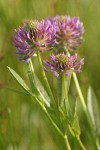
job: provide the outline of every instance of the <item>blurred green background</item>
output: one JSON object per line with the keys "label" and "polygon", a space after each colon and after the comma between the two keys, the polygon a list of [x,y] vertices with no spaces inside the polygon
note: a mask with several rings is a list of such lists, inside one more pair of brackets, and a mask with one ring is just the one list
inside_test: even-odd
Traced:
{"label": "blurred green background", "polygon": [[[13,37],[14,29],[20,26],[24,20],[29,19],[44,19],[49,16],[62,15],[79,16],[84,24],[85,29],[85,33],[84,38],[85,40],[80,47],[78,52],[80,56],[85,58],[85,64],[83,68],[83,72],[78,76],[85,98],[86,96],[87,89],[90,83],[94,89],[97,96],[100,105],[100,85],[99,87],[100,81],[100,0],[0,0],[0,150],[64,150],[64,144],[53,128],[50,124],[48,120],[41,111],[39,107],[34,104],[29,98],[22,95],[19,95],[10,91],[5,88],[9,87],[13,87],[19,89],[18,85],[16,83],[11,76],[7,68],[9,66],[18,72],[23,78],[27,83],[26,65],[18,60],[16,57],[16,51],[13,45]],[[82,132],[84,136],[81,137],[87,148],[91,150],[89,146],[88,139],[85,138],[85,134],[88,138],[89,134],[85,131],[87,127],[83,114],[80,120],[84,120],[84,126],[82,126]],[[76,150],[81,149],[77,146],[77,142],[71,140],[73,149]],[[51,81],[51,86],[53,85],[52,82],[55,80],[48,75],[48,79]],[[39,70],[37,63],[35,63],[36,69],[37,67],[37,74]]]}

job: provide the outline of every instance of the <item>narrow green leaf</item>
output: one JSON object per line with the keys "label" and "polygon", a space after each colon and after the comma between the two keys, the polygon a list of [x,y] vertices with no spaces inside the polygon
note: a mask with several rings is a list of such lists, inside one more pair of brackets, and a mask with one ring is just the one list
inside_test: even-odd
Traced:
{"label": "narrow green leaf", "polygon": [[77,116],[76,115],[73,121],[73,128],[75,135],[80,136],[80,132],[81,134],[80,130],[79,121],[79,117]]}
{"label": "narrow green leaf", "polygon": [[29,88],[24,81],[14,70],[9,67],[8,68],[10,72],[14,78],[18,83],[26,92],[30,93],[30,89]]}
{"label": "narrow green leaf", "polygon": [[75,103],[75,104],[74,108],[75,106],[74,111],[74,119],[77,115],[78,116],[82,115],[80,113],[81,109],[80,111],[80,104],[79,97],[77,97]]}
{"label": "narrow green leaf", "polygon": [[39,52],[37,50],[37,56],[40,68],[41,74],[41,76],[43,79],[45,89],[50,97],[51,100],[54,107],[58,107],[56,106],[57,104],[55,102],[55,101],[52,91],[48,82],[48,80],[44,71],[44,69],[41,57]]}
{"label": "narrow green leaf", "polygon": [[32,95],[27,92],[21,91],[14,89],[8,87],[7,89],[18,94],[29,96],[30,96]]}
{"label": "narrow green leaf", "polygon": [[87,103],[88,109],[93,123],[94,127],[94,128],[99,135],[100,133],[100,114],[98,102],[95,94],[91,86],[88,88]]}
{"label": "narrow green leaf", "polygon": [[30,60],[28,64],[27,65],[27,69],[30,82],[32,92],[36,94],[37,96],[38,94],[38,96],[42,101],[43,99],[43,101],[49,108],[50,104],[50,99],[47,93],[46,92],[46,91],[39,80],[35,73],[33,64],[31,60]]}
{"label": "narrow green leaf", "polygon": [[77,136],[80,136],[81,130],[80,132],[79,120],[79,116],[78,115],[79,111],[78,113],[79,107],[78,99],[77,98],[75,105],[75,110],[74,114],[73,127],[74,131]]}
{"label": "narrow green leaf", "polygon": [[48,107],[49,105],[50,107],[50,98],[47,93],[42,84],[38,78],[38,77],[35,76],[35,78],[36,84],[38,88],[37,87],[38,90],[41,94],[42,95],[44,96],[44,101]]}
{"label": "narrow green leaf", "polygon": [[79,137],[81,132],[80,130],[79,121],[79,120],[78,116],[75,116],[73,120],[73,123],[68,125],[70,133],[74,136],[75,136]]}
{"label": "narrow green leaf", "polygon": [[68,124],[68,128],[70,132],[72,135],[73,136],[75,137],[75,134],[71,125]]}
{"label": "narrow green leaf", "polygon": [[63,107],[65,98],[64,84],[65,81],[66,83],[66,90],[68,94],[70,85],[71,75],[66,77],[66,80],[63,79],[63,74],[59,76],[58,79],[58,84],[57,89],[58,87],[57,91],[58,89],[58,95],[59,103],[61,106],[62,107]]}
{"label": "narrow green leaf", "polygon": [[63,76],[61,74],[58,78],[58,84],[57,89],[58,93],[59,105],[62,107],[64,105],[64,101],[65,97],[63,93],[64,91],[63,78],[62,80]]}
{"label": "narrow green leaf", "polygon": [[70,75],[66,77],[67,87],[67,91],[69,92],[70,85],[71,79],[71,75]]}
{"label": "narrow green leaf", "polygon": [[75,110],[74,114],[73,119],[69,128],[72,135],[75,136],[79,137],[81,132],[80,130],[79,121],[78,112],[79,108],[78,101],[77,99],[75,105]]}
{"label": "narrow green leaf", "polygon": [[35,74],[33,65],[31,59],[27,64],[27,71],[30,83],[31,87],[31,89],[33,93],[36,92],[36,87],[35,78]]}

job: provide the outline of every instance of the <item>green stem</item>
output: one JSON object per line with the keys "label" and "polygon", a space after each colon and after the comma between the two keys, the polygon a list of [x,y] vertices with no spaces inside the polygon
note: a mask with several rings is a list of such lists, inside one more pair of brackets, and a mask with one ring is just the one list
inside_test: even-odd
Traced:
{"label": "green stem", "polygon": [[[68,92],[69,86],[68,88],[69,84],[67,87],[67,81],[66,76],[67,75],[63,74],[63,82],[62,82],[64,86],[64,90],[66,101],[67,112],[68,111],[67,113],[70,117],[70,119],[74,118],[72,117],[72,113],[69,102],[68,101]],[[81,141],[79,137],[76,137],[77,140],[82,149],[82,150],[86,150],[86,149]],[[66,138],[66,144],[67,142],[67,136]],[[70,81],[70,78],[69,79]]]}
{"label": "green stem", "polygon": [[[68,141],[67,134],[65,137],[63,134],[56,124],[53,120],[45,107],[44,103],[42,102],[44,101],[43,98],[44,98],[40,92],[38,91],[35,80],[35,74],[33,66],[31,59],[28,64],[28,74],[31,86],[32,92],[33,93],[30,93],[32,96],[36,101],[45,113],[46,115],[49,119],[51,123],[56,130],[62,138],[65,138],[63,139],[67,142],[65,142],[66,146],[67,149],[65,150],[71,150],[70,145]],[[43,77],[45,75],[43,72]],[[48,80],[46,78],[45,76],[45,80]],[[46,83],[47,85],[48,87],[48,82]],[[39,59],[40,61],[42,60],[40,59]]]}
{"label": "green stem", "polygon": [[64,108],[65,95],[64,86],[64,81],[65,83],[64,78],[62,73],[58,78],[58,91],[59,97],[59,101],[58,105],[62,106],[60,107],[63,108]]}
{"label": "green stem", "polygon": [[40,67],[41,74],[43,78],[45,86],[47,90],[47,92],[50,97],[52,101],[53,106],[57,106],[56,105],[52,92],[49,84],[46,76],[44,70],[41,58],[40,54],[41,53],[37,51],[37,55]]}
{"label": "green stem", "polygon": [[83,144],[80,139],[81,138],[76,136],[76,138],[82,150],[86,150],[85,146]]}
{"label": "green stem", "polygon": [[87,115],[87,106],[86,106],[84,98],[79,85],[77,78],[75,73],[73,73],[73,77],[76,87],[77,91],[81,101],[83,107],[85,112],[86,112]]}
{"label": "green stem", "polygon": [[64,86],[65,97],[68,102],[68,96],[67,85],[66,76],[64,72],[63,76],[63,80],[62,78]]}
{"label": "green stem", "polygon": [[29,62],[27,64],[27,70],[30,82],[31,86],[31,89],[33,93],[36,91],[36,87],[35,76],[33,65],[31,60],[29,60]]}
{"label": "green stem", "polygon": [[88,110],[86,105],[85,102],[81,89],[79,85],[79,83],[75,73],[73,73],[73,77],[76,87],[80,100],[84,110],[86,116],[91,128],[93,129],[93,127],[91,123],[92,123]]}
{"label": "green stem", "polygon": [[68,99],[68,90],[67,85],[66,76],[67,75],[63,74],[63,79],[62,77],[63,83],[62,81],[64,89],[63,92],[65,100],[66,109],[68,117],[71,119],[72,118],[72,114],[70,106]]}
{"label": "green stem", "polygon": [[41,107],[43,111],[44,111],[46,115],[49,119],[51,123],[59,134],[59,135],[63,137],[63,133],[61,131],[57,126],[51,117],[43,104],[39,101],[38,102],[38,103]]}
{"label": "green stem", "polygon": [[33,98],[36,99],[37,102],[41,108],[45,113],[48,118],[53,126],[59,134],[65,141],[66,146],[66,150],[71,150],[71,149],[68,139],[67,135],[64,136],[63,134],[56,124],[53,120],[48,112],[43,104],[39,101],[37,97],[33,95]]}
{"label": "green stem", "polygon": [[98,150],[100,150],[100,144],[98,139],[97,137],[96,143]]}
{"label": "green stem", "polygon": [[31,86],[32,89],[34,89],[34,87],[36,92],[32,93],[34,94],[30,93],[32,96],[38,103],[41,107],[42,109],[45,113],[51,122],[52,124],[56,129],[61,136],[63,136],[62,132],[60,130],[54,122],[47,111],[43,103],[40,102],[44,100],[42,100],[43,98],[41,94],[38,94],[40,93],[36,90],[35,76],[34,69],[32,63],[31,59],[28,63],[28,74]]}
{"label": "green stem", "polygon": [[71,150],[71,147],[70,147],[67,135],[65,135],[64,138],[66,146],[66,150]]}
{"label": "green stem", "polygon": [[92,140],[94,144],[95,147],[99,150],[97,144],[96,143],[96,139],[94,130],[92,120],[91,122],[91,118],[86,105],[85,102],[81,89],[79,85],[79,83],[77,77],[75,73],[73,73],[73,77],[76,87],[80,100],[84,110],[85,114],[87,118],[88,124],[89,124],[92,137],[93,140]]}
{"label": "green stem", "polygon": [[[28,75],[29,77],[31,87],[32,93],[38,97],[38,98],[42,100],[42,103],[46,102],[46,101],[42,94],[38,89],[37,84],[36,86],[35,75],[34,69],[31,59],[27,64]],[[47,105],[48,105],[48,104],[47,103]]]}

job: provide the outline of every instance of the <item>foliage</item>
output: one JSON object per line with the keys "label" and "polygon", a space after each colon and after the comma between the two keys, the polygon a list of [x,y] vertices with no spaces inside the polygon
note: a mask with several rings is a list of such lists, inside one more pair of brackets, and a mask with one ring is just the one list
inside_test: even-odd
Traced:
{"label": "foliage", "polygon": [[[0,149],[4,150],[19,149],[32,149],[36,150],[41,149],[46,150],[64,149],[63,142],[60,137],[56,135],[55,131],[52,127],[43,113],[41,113],[40,109],[37,105],[32,103],[29,99],[30,96],[19,95],[8,90],[4,87],[9,87],[8,84],[12,87],[14,87],[20,91],[20,88],[14,81],[9,74],[8,70],[7,70],[6,66],[9,66],[18,72],[27,83],[27,77],[26,73],[25,66],[16,59],[14,51],[14,47],[12,46],[12,42],[13,30],[19,26],[22,22],[22,20],[35,18],[36,19],[46,18],[48,16],[53,16],[57,14],[66,14],[74,16],[80,16],[85,25],[86,32],[85,37],[85,41],[80,48],[79,54],[83,56],[84,54],[85,60],[85,65],[83,73],[79,77],[82,90],[86,98],[87,87],[90,82],[100,100],[100,89],[99,85],[100,81],[100,66],[99,59],[100,55],[99,50],[100,45],[99,38],[99,29],[100,23],[99,19],[100,9],[100,4],[99,0],[76,0],[78,1],[72,0],[47,0],[29,0],[31,1],[25,0],[0,0],[0,35],[2,35],[0,39]],[[90,147],[90,143],[86,142],[91,138],[88,134],[86,130],[88,130],[88,126],[87,122],[84,118],[84,114],[81,110],[81,105],[79,102],[79,108],[81,119],[83,123],[80,120],[81,132],[85,135],[80,137],[82,138],[84,144],[87,145],[87,149],[91,149]],[[78,95],[74,89],[73,83],[71,83],[71,87],[70,91],[71,95],[71,103],[74,103],[75,97]],[[55,79],[49,75],[47,77],[51,84],[49,85],[52,87],[54,95],[57,96],[55,92],[56,87],[54,87],[55,83]],[[38,63],[33,60],[34,65],[37,70],[37,74],[40,81],[42,76],[39,73],[39,67]],[[74,149],[81,149],[77,145],[77,141],[70,140]],[[98,99],[98,105],[100,104]],[[48,123],[49,127],[46,127]]]}

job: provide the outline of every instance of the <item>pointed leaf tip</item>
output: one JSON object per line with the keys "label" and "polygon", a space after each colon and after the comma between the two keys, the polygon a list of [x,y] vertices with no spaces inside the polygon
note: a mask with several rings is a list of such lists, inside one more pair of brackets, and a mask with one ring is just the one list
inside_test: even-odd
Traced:
{"label": "pointed leaf tip", "polygon": [[[90,85],[88,89],[87,100],[87,106],[92,120],[94,127],[94,128],[97,132],[100,132],[100,131],[97,130],[100,129],[100,114],[98,102],[95,94],[91,86]],[[100,134],[100,133],[97,133],[99,134]]]}
{"label": "pointed leaf tip", "polygon": [[11,74],[17,82],[23,89],[29,93],[30,93],[30,89],[22,78],[11,68],[7,66],[7,67],[9,70]]}

